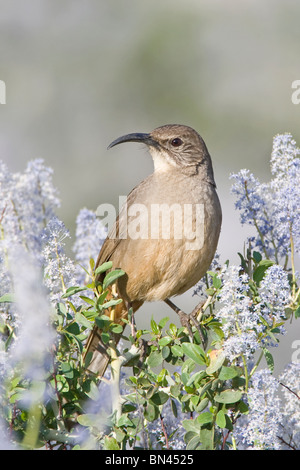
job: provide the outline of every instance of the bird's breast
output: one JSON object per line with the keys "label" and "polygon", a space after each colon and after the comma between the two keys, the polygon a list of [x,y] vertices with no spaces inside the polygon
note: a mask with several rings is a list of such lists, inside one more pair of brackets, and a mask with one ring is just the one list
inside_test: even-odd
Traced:
{"label": "bird's breast", "polygon": [[124,269],[128,276],[123,286],[123,293],[129,300],[162,300],[168,297],[182,293],[191,287],[202,278],[209,266],[216,250],[220,230],[221,214],[219,201],[213,186],[199,182],[199,188],[194,183],[190,189],[187,186],[189,182],[183,180],[170,182],[168,178],[160,179],[151,184],[151,190],[147,196],[147,186],[145,192],[140,194],[128,207],[126,217],[123,215],[122,219],[126,226],[122,233],[127,233],[127,237],[119,246],[119,257],[117,251],[114,256],[116,262],[115,266]]}

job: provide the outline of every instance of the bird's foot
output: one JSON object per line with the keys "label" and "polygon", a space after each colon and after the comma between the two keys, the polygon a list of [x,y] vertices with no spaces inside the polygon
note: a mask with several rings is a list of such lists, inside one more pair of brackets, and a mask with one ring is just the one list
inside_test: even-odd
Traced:
{"label": "bird's foot", "polygon": [[187,314],[177,307],[170,299],[166,299],[165,301],[178,315],[182,326],[187,328],[189,336],[193,338],[192,326],[194,326],[198,332],[202,343],[205,347],[206,341],[202,332],[200,324],[197,318],[198,318],[201,309],[205,302],[200,302],[193,310],[190,314]]}

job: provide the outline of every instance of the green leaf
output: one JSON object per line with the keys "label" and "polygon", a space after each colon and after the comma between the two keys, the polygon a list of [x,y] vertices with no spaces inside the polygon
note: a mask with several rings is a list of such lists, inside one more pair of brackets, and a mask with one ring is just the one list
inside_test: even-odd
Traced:
{"label": "green leaf", "polygon": [[15,301],[14,298],[14,294],[10,293],[7,293],[0,297],[0,303],[10,303]]}
{"label": "green leaf", "polygon": [[196,450],[202,448],[201,446],[200,437],[201,436],[197,435],[193,437],[192,438],[187,444],[186,450]]}
{"label": "green leaf", "polygon": [[155,367],[159,365],[163,362],[163,358],[161,352],[157,351],[152,351],[148,357],[147,361],[149,366],[151,367]]}
{"label": "green leaf", "polygon": [[212,350],[210,354],[210,362],[209,366],[206,368],[206,372],[209,376],[210,375],[214,374],[216,371],[220,369],[223,364],[225,360],[225,355],[223,351],[221,350]]}
{"label": "green leaf", "polygon": [[153,394],[149,401],[153,404],[156,405],[162,405],[168,401],[169,395],[162,391],[160,391]]}
{"label": "green leaf", "polygon": [[80,298],[90,305],[94,307],[95,305],[95,300],[90,298],[86,296],[81,295]]}
{"label": "green leaf", "polygon": [[71,334],[75,336],[79,335],[80,334],[80,330],[78,324],[74,322],[75,323],[71,323],[69,326],[68,325],[65,329],[66,332]]}
{"label": "green leaf", "polygon": [[206,424],[211,423],[213,420],[213,415],[212,413],[208,411],[209,412],[204,412],[199,415],[196,419],[197,423],[201,426],[205,425]]}
{"label": "green leaf", "polygon": [[169,326],[169,330],[170,334],[174,336],[174,338],[177,334],[177,328],[175,324],[171,323]]}
{"label": "green leaf", "polygon": [[186,384],[186,386],[190,387],[195,382],[202,378],[205,373],[204,371],[199,371],[197,372],[191,376]]}
{"label": "green leaf", "polygon": [[152,422],[159,417],[159,410],[158,406],[153,405],[152,403],[148,402],[144,412],[144,417],[145,417],[147,421]]}
{"label": "green leaf", "polygon": [[94,401],[98,401],[100,398],[101,394],[98,387],[97,386],[94,382],[87,382],[85,385],[84,390],[86,394],[90,399]]}
{"label": "green leaf", "polygon": [[111,321],[109,317],[105,315],[101,315],[100,317],[96,317],[95,320],[96,325],[101,329],[109,328]]}
{"label": "green leaf", "polygon": [[194,362],[200,365],[206,365],[205,356],[205,354],[202,348],[198,345],[191,343],[184,342],[186,343],[182,343],[181,347],[182,347],[184,354],[191,358]]}
{"label": "green leaf", "polygon": [[267,365],[270,371],[273,372],[274,370],[274,360],[272,354],[265,348],[263,348],[263,352],[267,363]]}
{"label": "green leaf", "polygon": [[167,346],[171,341],[172,343],[172,338],[170,336],[167,336],[163,337],[158,340],[158,344],[162,347]]}
{"label": "green leaf", "polygon": [[209,399],[207,397],[203,399],[202,399],[196,408],[196,412],[200,413],[207,407],[209,403]]}
{"label": "green leaf", "polygon": [[87,288],[86,287],[72,286],[73,287],[69,287],[66,291],[61,297],[62,298],[67,298],[82,291],[87,290]]}
{"label": "green leaf", "polygon": [[181,391],[181,387],[180,384],[175,384],[170,387],[170,392],[172,396],[177,397],[179,396]]}
{"label": "green leaf", "polygon": [[253,251],[253,258],[256,263],[258,263],[262,260],[262,256],[259,252]]}
{"label": "green leaf", "polygon": [[56,388],[57,392],[61,393],[65,393],[69,391],[69,383],[67,379],[64,375],[58,374],[57,373],[55,377],[56,379],[56,383],[53,382],[53,387]]}
{"label": "green leaf", "polygon": [[104,344],[106,344],[110,341],[111,337],[109,333],[105,332],[102,332],[101,335],[101,339]]}
{"label": "green leaf", "polygon": [[103,289],[105,290],[108,286],[112,284],[119,278],[125,274],[124,270],[118,269],[108,273],[105,277],[103,283]]}
{"label": "green leaf", "polygon": [[211,450],[213,449],[214,439],[214,429],[212,426],[210,429],[204,428],[201,429],[200,434],[200,439],[201,445],[200,449],[203,450]]}
{"label": "green leaf", "polygon": [[216,289],[220,289],[222,285],[222,282],[220,278],[215,274],[213,277],[213,285]]}
{"label": "green leaf", "polygon": [[228,404],[235,403],[240,400],[242,396],[242,392],[238,390],[227,389],[217,394],[216,393],[215,400],[217,403],[221,403]]}
{"label": "green leaf", "polygon": [[118,444],[117,440],[113,437],[111,437],[105,436],[103,449],[106,450],[120,450],[119,444]]}
{"label": "green leaf", "polygon": [[132,426],[133,424],[133,423],[130,419],[126,414],[123,414],[119,419],[117,425],[120,426]]}
{"label": "green leaf", "polygon": [[222,409],[218,411],[216,418],[216,424],[222,429],[226,427],[226,419],[224,411]]}
{"label": "green leaf", "polygon": [[161,329],[164,328],[164,327],[169,320],[169,317],[164,317],[159,321],[158,325],[159,325]]}
{"label": "green leaf", "polygon": [[163,359],[167,359],[170,354],[170,348],[168,346],[164,346],[161,351],[161,352]]}
{"label": "green leaf", "polygon": [[123,331],[123,326],[119,324],[113,323],[110,327],[110,329],[113,333],[117,334],[121,334]]}
{"label": "green leaf", "polygon": [[241,260],[241,265],[246,272],[247,270],[247,264],[243,256],[239,251],[238,254]]}
{"label": "green leaf", "polygon": [[225,414],[225,423],[226,421],[225,428],[228,429],[230,431],[234,430],[233,429],[233,425],[231,419],[228,415],[229,414]]}
{"label": "green leaf", "polygon": [[222,366],[222,367],[219,374],[219,379],[223,381],[229,380],[239,375],[238,371],[235,368],[231,367]]}
{"label": "green leaf", "polygon": [[112,299],[107,302],[103,303],[102,305],[98,305],[100,309],[107,309],[111,307],[113,307],[121,303],[122,301],[122,299]]}
{"label": "green leaf", "polygon": [[96,269],[94,273],[96,275],[98,275],[112,268],[112,262],[110,261],[104,263],[98,267]]}
{"label": "green leaf", "polygon": [[157,381],[159,383],[163,381],[165,379],[166,375],[168,372],[164,367],[157,376],[156,382]]}
{"label": "green leaf", "polygon": [[187,419],[182,421],[182,425],[186,431],[190,432],[199,433],[200,427],[196,420],[194,419]]}
{"label": "green leaf", "polygon": [[177,414],[178,415],[176,403],[174,399],[171,399],[171,409],[175,418],[177,418]]}
{"label": "green leaf", "polygon": [[75,318],[78,324],[79,324],[86,327],[86,328],[91,329],[92,325],[92,324],[88,319],[87,321],[86,317],[79,312],[76,312],[75,314]]}
{"label": "green leaf", "polygon": [[174,344],[175,345],[171,346],[171,350],[172,354],[176,357],[181,357],[185,354],[184,353],[181,347],[181,346]]}
{"label": "green leaf", "polygon": [[88,414],[83,414],[78,416],[77,419],[78,423],[86,427],[98,427],[99,425],[99,417],[97,414],[87,413]]}
{"label": "green leaf", "polygon": [[72,366],[68,363],[61,363],[60,365],[61,375],[65,376],[64,377],[72,379],[74,376],[74,370]]}
{"label": "green leaf", "polygon": [[296,320],[298,318],[300,318],[300,307],[299,305],[295,312],[295,316]]}
{"label": "green leaf", "polygon": [[158,335],[160,332],[160,330],[158,326],[153,317],[152,317],[150,322],[152,331],[155,335]]}
{"label": "green leaf", "polygon": [[265,272],[268,268],[274,264],[274,262],[270,260],[263,260],[259,262],[258,267],[254,270],[253,275],[253,280],[257,283],[255,284],[259,284],[264,277],[265,273]]}

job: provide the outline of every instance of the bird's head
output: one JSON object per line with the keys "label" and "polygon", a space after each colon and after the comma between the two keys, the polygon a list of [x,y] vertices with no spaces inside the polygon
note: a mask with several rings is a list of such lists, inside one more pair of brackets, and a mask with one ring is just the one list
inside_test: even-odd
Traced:
{"label": "bird's head", "polygon": [[202,138],[195,130],[190,127],[182,125],[173,124],[159,127],[148,133],[133,133],[122,136],[113,141],[108,148],[110,148],[121,143],[128,142],[138,142],[146,144],[154,161],[154,167],[155,171],[164,172],[177,168],[184,172],[201,174],[213,184],[214,182],[211,158],[204,142]]}

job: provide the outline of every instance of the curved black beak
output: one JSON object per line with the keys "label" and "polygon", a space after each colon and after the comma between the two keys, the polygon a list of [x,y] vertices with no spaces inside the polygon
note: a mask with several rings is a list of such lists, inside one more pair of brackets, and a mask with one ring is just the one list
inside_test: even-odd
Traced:
{"label": "curved black beak", "polygon": [[150,135],[151,134],[143,133],[132,133],[120,137],[116,139],[109,145],[107,149],[109,149],[112,147],[121,143],[128,142],[138,142],[143,143],[149,146],[158,146],[158,142],[153,139]]}

